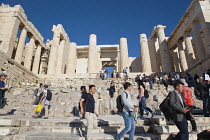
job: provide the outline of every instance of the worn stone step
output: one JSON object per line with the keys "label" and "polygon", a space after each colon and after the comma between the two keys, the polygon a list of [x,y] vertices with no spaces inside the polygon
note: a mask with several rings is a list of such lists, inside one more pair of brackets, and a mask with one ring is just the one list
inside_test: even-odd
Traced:
{"label": "worn stone step", "polygon": [[[80,135],[72,133],[68,133],[54,132],[27,132],[29,133],[24,133],[13,136],[13,140],[41,140],[39,139],[48,140],[85,140],[85,137],[81,137]],[[116,137],[115,136],[114,134],[110,134],[98,133],[97,134],[93,133],[94,134],[90,134],[88,138],[91,140],[112,140]]]}
{"label": "worn stone step", "polygon": [[21,121],[20,120],[8,119],[0,119],[0,127],[3,126],[12,126],[16,127],[21,125]]}
{"label": "worn stone step", "polygon": [[[163,140],[173,140],[173,139],[176,135],[178,133],[165,133],[161,135],[160,134],[160,139]],[[189,134],[189,140],[197,140],[197,134]]]}
{"label": "worn stone step", "polygon": [[[157,134],[171,133],[175,133],[179,132],[178,128],[174,125],[162,125],[164,126],[158,125],[160,126],[156,125],[158,126],[153,126],[154,133]],[[210,125],[208,124],[197,124],[197,130],[200,132],[207,129],[210,129]],[[190,123],[188,123],[188,130],[191,131],[192,129],[192,127]]]}
{"label": "worn stone step", "polygon": [[85,140],[84,137],[79,136],[78,134],[70,133],[62,133],[56,132],[58,133],[52,132],[29,132],[25,133],[19,134],[13,136],[13,140],[41,140],[39,139],[46,140]]}
{"label": "worn stone step", "polygon": [[[160,140],[160,136],[154,134],[148,133],[135,133],[134,138],[134,140]],[[125,140],[129,140],[129,136],[127,133],[124,137]]]}
{"label": "worn stone step", "polygon": [[[51,132],[65,132],[70,133],[68,132],[73,133],[79,133],[80,130],[84,132],[86,132],[86,127],[73,127],[57,126],[32,126],[30,130],[30,131],[34,131]],[[96,127],[98,128],[94,129],[94,133],[118,133],[122,131],[125,127],[126,126],[102,126],[100,127]],[[148,131],[150,128],[150,126],[136,126],[135,132],[138,133],[143,133],[148,132]]]}
{"label": "worn stone step", "polygon": [[0,127],[0,136],[4,136],[17,134],[20,130],[20,128],[18,127]]}
{"label": "worn stone step", "polygon": [[[170,120],[169,122],[167,119],[166,120],[164,116],[160,115],[156,115],[155,117],[150,119],[151,118],[147,118],[152,122],[150,122],[151,124],[164,125],[170,125],[174,124],[174,122]],[[203,124],[210,123],[210,117],[204,117],[200,115],[199,116],[197,115],[196,114],[195,119],[196,123],[201,124]]]}

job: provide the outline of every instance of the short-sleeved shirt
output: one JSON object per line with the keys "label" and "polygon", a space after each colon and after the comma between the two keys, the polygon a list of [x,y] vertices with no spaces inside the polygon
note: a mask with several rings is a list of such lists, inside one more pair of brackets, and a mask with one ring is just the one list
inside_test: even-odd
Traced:
{"label": "short-sleeved shirt", "polygon": [[[1,81],[0,79],[0,88],[5,88],[3,87],[5,87],[5,85],[4,81]],[[2,90],[0,89],[0,94],[6,93],[5,92],[5,90]]]}
{"label": "short-sleeved shirt", "polygon": [[82,99],[85,99],[86,103],[86,112],[94,113],[95,107],[95,101],[93,95],[89,93],[85,94],[83,94],[82,97]]}

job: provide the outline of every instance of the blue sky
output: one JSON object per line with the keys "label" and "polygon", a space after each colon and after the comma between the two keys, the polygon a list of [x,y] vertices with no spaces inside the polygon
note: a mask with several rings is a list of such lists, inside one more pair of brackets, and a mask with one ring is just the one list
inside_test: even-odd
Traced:
{"label": "blue sky", "polygon": [[79,45],[88,45],[89,35],[92,34],[97,34],[97,44],[101,45],[104,44],[119,44],[119,39],[122,37],[126,37],[128,41],[129,56],[135,57],[139,56],[140,50],[139,38],[139,34],[144,33],[149,37],[151,33],[154,26],[160,24],[167,26],[166,32],[166,36],[169,36],[192,1],[192,0],[122,0],[0,0],[0,1],[11,6],[19,4],[23,7],[28,18],[35,26],[43,36],[45,40],[52,39],[53,34],[51,33],[52,25],[62,24],[70,38],[71,42],[75,42]]}

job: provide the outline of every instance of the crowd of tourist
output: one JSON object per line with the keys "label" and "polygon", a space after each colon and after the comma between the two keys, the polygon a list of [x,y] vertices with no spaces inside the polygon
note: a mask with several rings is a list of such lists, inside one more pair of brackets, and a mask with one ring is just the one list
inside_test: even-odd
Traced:
{"label": "crowd of tourist", "polygon": [[[195,119],[192,113],[192,109],[196,108],[193,100],[193,90],[197,98],[203,101],[203,113],[205,117],[209,117],[210,115],[210,70],[206,71],[208,72],[200,76],[196,74],[193,78],[189,73],[184,76],[177,73],[174,74],[170,73],[169,74],[165,73],[161,76],[154,74],[150,76],[140,74],[136,76],[135,81],[137,83],[139,92],[137,98],[140,104],[136,104],[132,101],[130,93],[132,89],[131,83],[127,82],[124,83],[124,91],[117,97],[120,97],[120,102],[117,101],[117,104],[121,104],[122,109],[121,113],[125,123],[125,128],[117,135],[116,139],[119,140],[127,133],[129,132],[129,139],[134,140],[135,124],[135,115],[137,111],[141,115],[137,118],[145,121],[144,115],[144,111],[151,113],[151,119],[157,114],[146,105],[146,101],[149,96],[149,94],[145,86],[145,83],[149,83],[151,89],[153,89],[153,85],[158,85],[163,84],[168,92],[168,86],[173,86],[174,90],[168,93],[169,103],[170,107],[174,110],[174,115],[171,119],[180,131],[176,136],[174,140],[188,140],[190,133],[194,134],[198,133]],[[79,108],[81,119],[87,119],[87,136],[91,134],[92,130],[97,127],[97,120],[98,114],[95,109],[95,102],[94,95],[96,92],[96,86],[90,84],[88,93],[86,89],[86,85],[81,87],[81,98],[79,102]],[[52,99],[52,92],[48,89],[48,85],[39,84],[41,85],[34,92],[35,98],[34,105],[42,105],[42,110],[44,110],[44,119],[48,119],[49,111],[51,106],[50,102]],[[0,108],[4,107],[3,106],[5,93],[8,89],[5,86],[4,80],[6,79],[7,75],[3,73],[0,76]],[[113,79],[110,84],[109,93],[111,98],[113,98],[116,91],[115,88],[115,83]],[[106,80],[108,73],[106,69],[102,69],[100,75],[102,80]],[[40,117],[41,111],[35,111],[34,115],[31,116],[34,118]],[[188,125],[187,120],[189,120],[192,126],[192,131],[188,132]],[[128,75],[127,67],[123,71],[124,75]],[[116,71],[113,71],[113,77],[117,77]]]}

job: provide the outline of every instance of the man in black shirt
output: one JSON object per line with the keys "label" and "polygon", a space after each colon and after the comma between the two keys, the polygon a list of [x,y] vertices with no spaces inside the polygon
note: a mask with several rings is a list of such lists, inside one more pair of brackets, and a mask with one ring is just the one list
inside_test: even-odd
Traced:
{"label": "man in black shirt", "polygon": [[81,114],[85,114],[85,115],[87,122],[87,128],[88,126],[87,133],[87,138],[89,137],[90,133],[91,133],[93,128],[97,127],[97,119],[98,115],[95,111],[95,101],[93,95],[95,94],[96,90],[96,89],[95,85],[90,85],[89,88],[89,92],[91,93],[83,94],[81,99],[80,102],[80,106],[82,106],[82,104],[85,100],[85,105],[86,103],[84,110],[82,107],[80,111]]}

